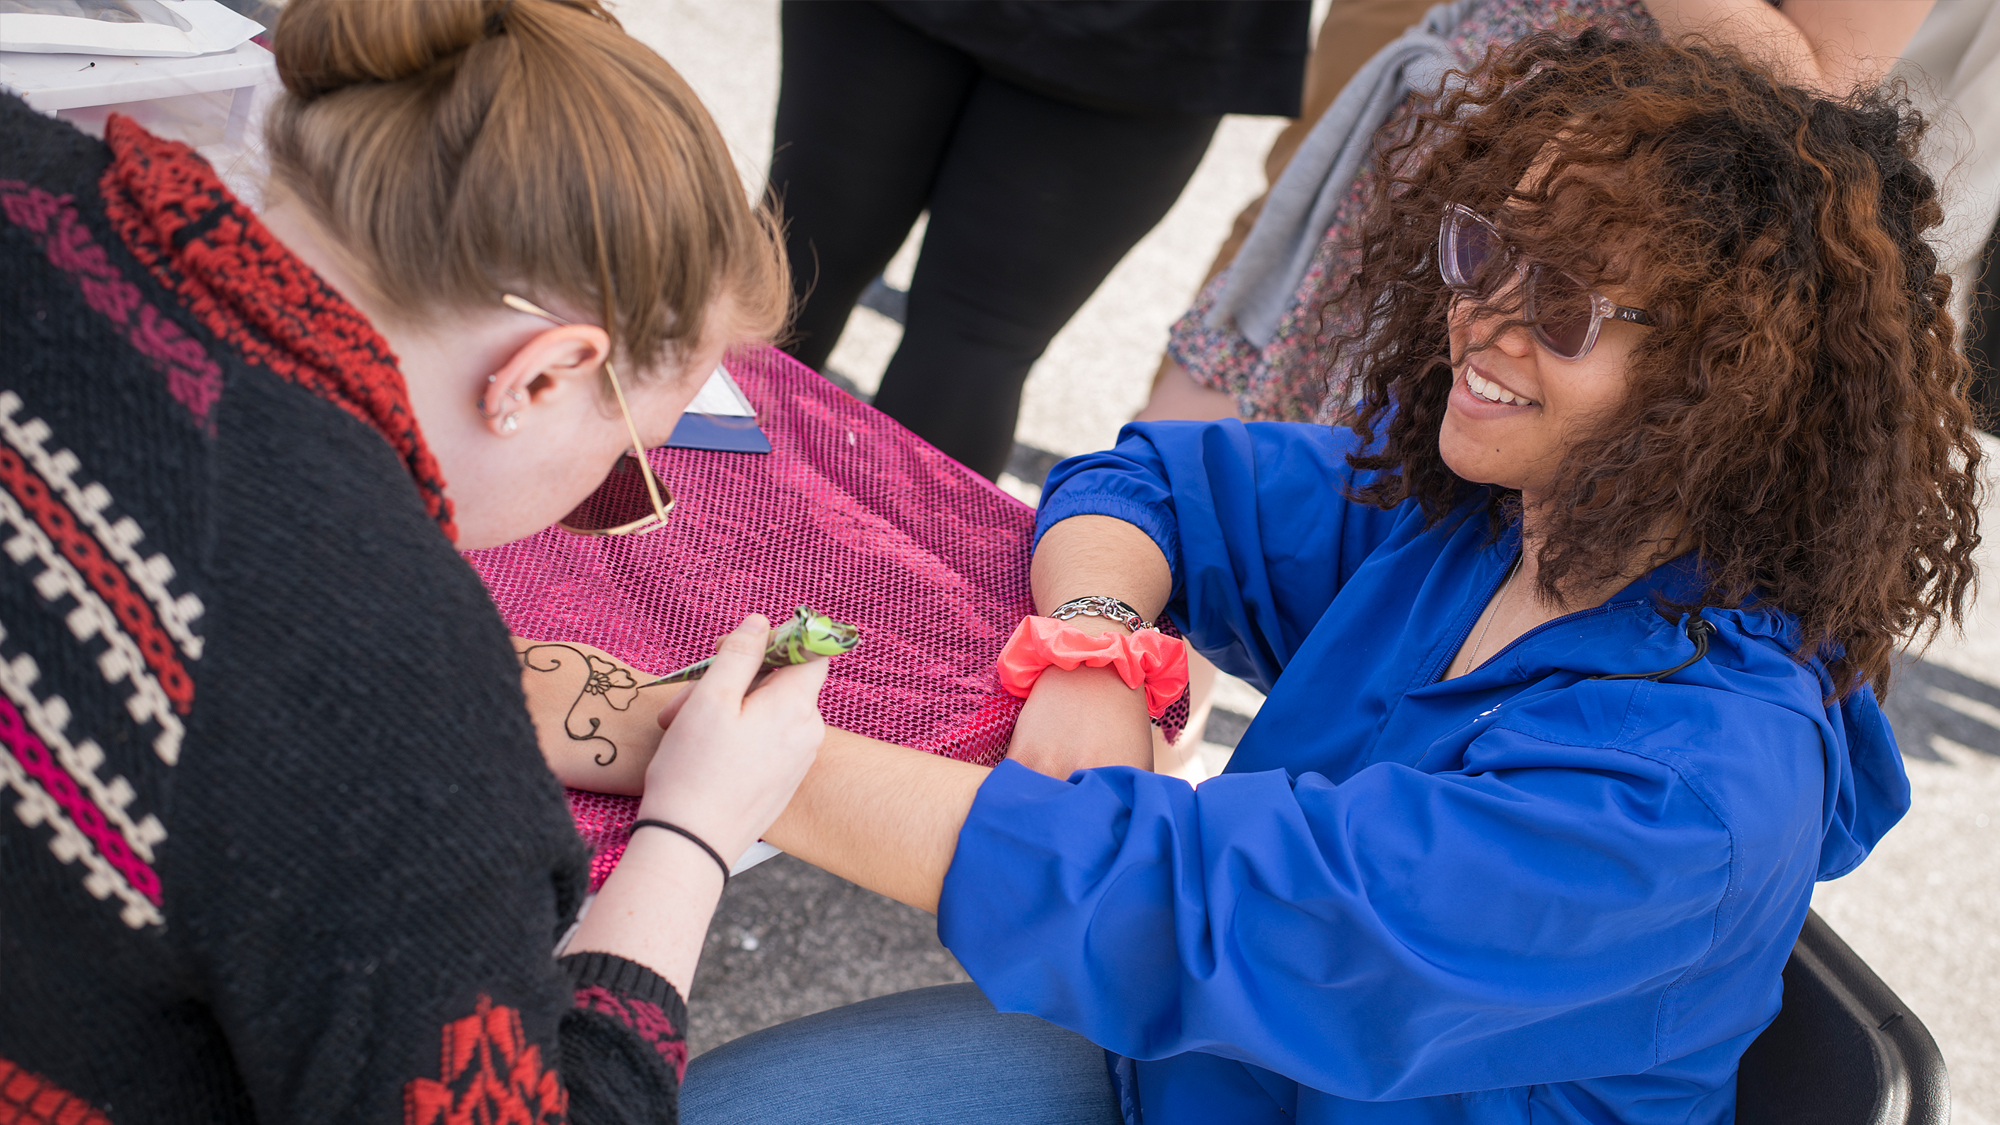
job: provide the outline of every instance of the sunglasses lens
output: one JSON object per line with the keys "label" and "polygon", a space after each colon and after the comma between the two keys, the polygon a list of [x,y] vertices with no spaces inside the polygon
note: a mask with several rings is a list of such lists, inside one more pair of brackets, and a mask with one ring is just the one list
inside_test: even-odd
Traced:
{"label": "sunglasses lens", "polygon": [[1587,349],[1593,320],[1591,291],[1563,271],[1537,268],[1531,275],[1530,284],[1531,291],[1529,315],[1535,322],[1535,333],[1542,344],[1554,354],[1565,359],[1579,358]]}
{"label": "sunglasses lens", "polygon": [[1446,282],[1454,287],[1482,296],[1491,293],[1497,279],[1495,266],[1499,257],[1499,241],[1495,231],[1470,211],[1455,206],[1446,216],[1440,265]]}
{"label": "sunglasses lens", "polygon": [[658,516],[646,484],[645,473],[631,454],[623,456],[602,484],[559,523],[563,529],[580,534],[598,534],[617,533],[620,529],[645,530],[631,525],[649,522],[658,525]]}

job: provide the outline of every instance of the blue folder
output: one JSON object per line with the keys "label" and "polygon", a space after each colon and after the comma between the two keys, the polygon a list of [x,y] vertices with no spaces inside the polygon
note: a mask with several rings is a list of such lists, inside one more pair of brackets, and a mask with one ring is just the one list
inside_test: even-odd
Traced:
{"label": "blue folder", "polygon": [[667,443],[668,447],[731,452],[766,454],[772,452],[772,445],[753,417],[700,414],[689,412],[682,415]]}
{"label": "blue folder", "polygon": [[770,442],[757,423],[754,409],[740,388],[722,367],[718,366],[679,420],[667,443],[667,447],[729,452],[768,454],[773,450]]}

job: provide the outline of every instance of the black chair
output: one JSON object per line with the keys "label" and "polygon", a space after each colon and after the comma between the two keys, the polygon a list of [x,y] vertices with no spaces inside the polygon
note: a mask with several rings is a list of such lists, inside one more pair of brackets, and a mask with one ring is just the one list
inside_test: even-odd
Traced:
{"label": "black chair", "polygon": [[1783,1010],[1743,1055],[1738,1080],[1738,1123],[1749,1125],[1948,1125],[1950,1101],[1945,1065],[1934,1040],[1922,1023],[1817,914],[1810,912],[1784,972]]}

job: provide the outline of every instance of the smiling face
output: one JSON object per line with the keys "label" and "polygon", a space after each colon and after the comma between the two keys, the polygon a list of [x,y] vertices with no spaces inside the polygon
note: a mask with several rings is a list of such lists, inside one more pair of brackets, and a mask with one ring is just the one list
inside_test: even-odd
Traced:
{"label": "smiling face", "polygon": [[[1595,347],[1579,360],[1561,360],[1537,343],[1527,327],[1511,325],[1479,350],[1505,318],[1489,315],[1481,303],[1462,298],[1455,300],[1449,324],[1453,383],[1439,437],[1440,453],[1451,470],[1466,481],[1520,490],[1529,505],[1551,483],[1572,439],[1617,409],[1627,398],[1629,358],[1646,328],[1614,321],[1603,322]],[[1622,305],[1632,295],[1608,288],[1603,294]]]}
{"label": "smiling face", "polygon": [[[1508,324],[1522,304],[1517,291],[1525,276],[1517,271],[1489,302],[1465,295],[1454,298],[1448,322],[1453,381],[1439,435],[1440,453],[1451,471],[1467,481],[1521,491],[1524,505],[1532,508],[1553,482],[1573,441],[1616,411],[1628,397],[1631,354],[1649,328],[1608,318],[1600,322],[1594,346],[1578,359],[1565,359],[1551,351],[1528,325]],[[1641,296],[1625,286],[1603,285],[1597,293],[1617,305],[1638,305]],[[1538,161],[1522,182],[1524,192],[1540,177],[1544,162]]]}

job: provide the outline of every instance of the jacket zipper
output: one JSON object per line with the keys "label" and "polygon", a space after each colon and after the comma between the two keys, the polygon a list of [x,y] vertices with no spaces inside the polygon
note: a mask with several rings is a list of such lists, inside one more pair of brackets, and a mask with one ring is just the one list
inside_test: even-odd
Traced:
{"label": "jacket zipper", "polygon": [[[1709,638],[1716,630],[1713,624],[1702,617],[1698,611],[1690,615],[1683,633],[1694,646],[1695,652],[1691,657],[1669,668],[1648,672],[1587,675],[1587,679],[1613,680],[1632,679],[1660,680],[1693,664],[1706,657],[1709,649]],[[1528,630],[1495,652],[1480,668],[1492,663],[1514,648],[1556,625],[1624,603],[1606,603],[1601,605],[1570,613],[1543,623]],[[1458,644],[1462,647],[1464,640],[1462,636]]]}
{"label": "jacket zipper", "polygon": [[[1483,614],[1483,608],[1481,613],[1475,614],[1458,636],[1455,643],[1447,649],[1441,662],[1435,663],[1424,680],[1426,684],[1439,683],[1452,662],[1469,637],[1473,628]],[[1502,570],[1499,576],[1490,585],[1487,596],[1482,605],[1490,604],[1502,585],[1520,562],[1521,556],[1517,550],[1514,564]]]}

